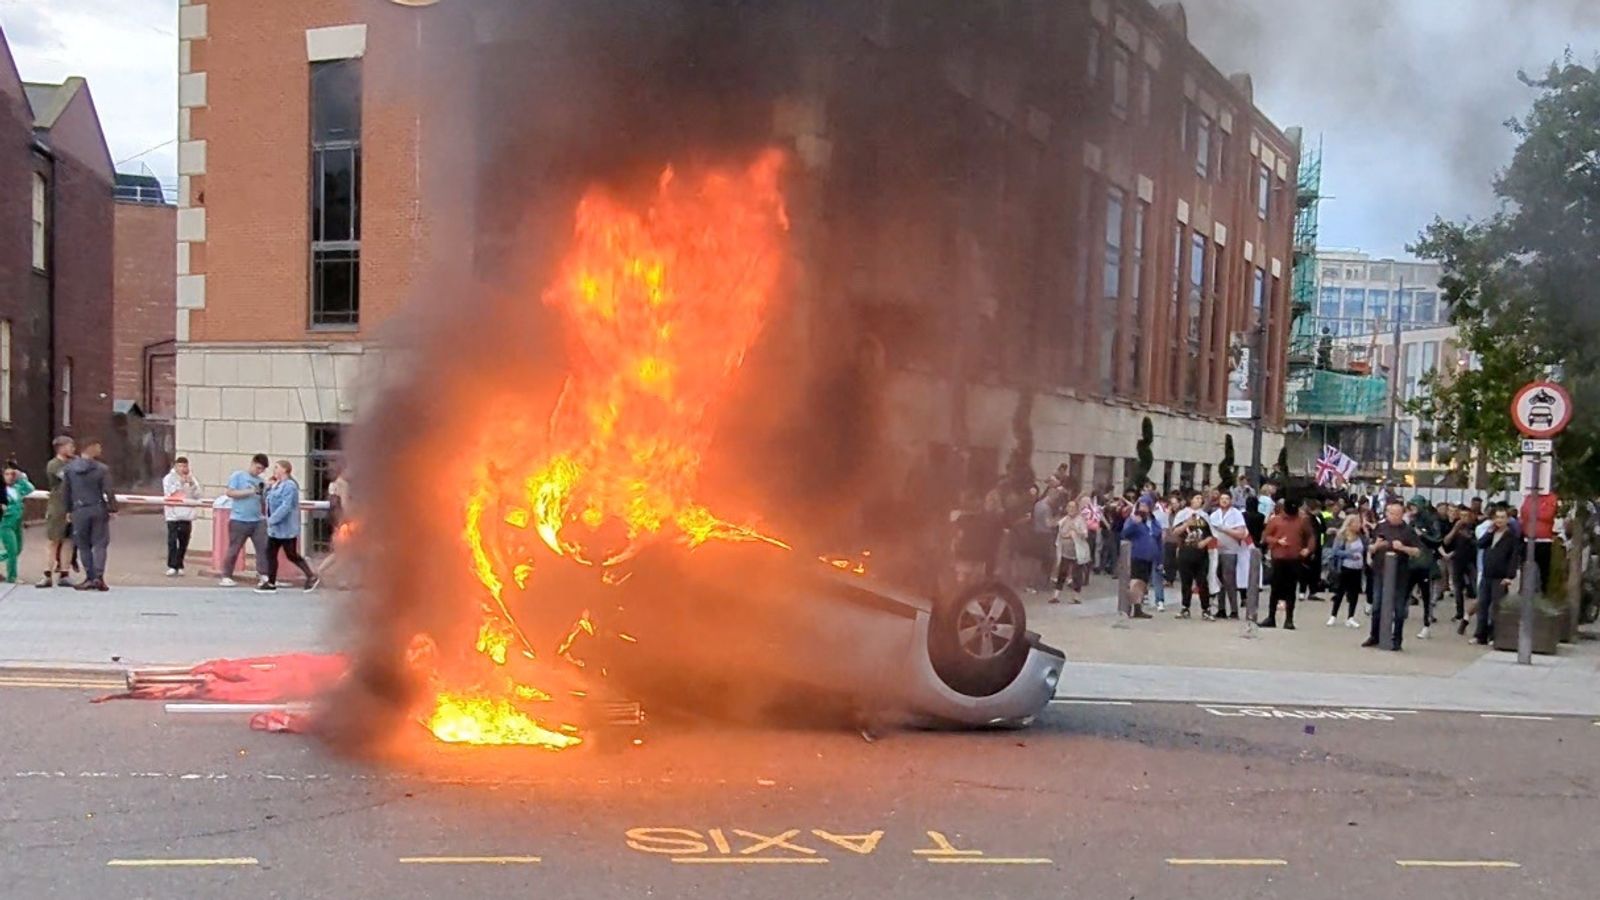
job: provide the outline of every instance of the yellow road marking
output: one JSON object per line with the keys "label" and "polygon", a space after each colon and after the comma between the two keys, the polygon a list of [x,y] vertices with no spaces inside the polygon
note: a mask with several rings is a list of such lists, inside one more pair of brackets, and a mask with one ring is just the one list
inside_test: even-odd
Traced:
{"label": "yellow road marking", "polygon": [[189,867],[212,866],[257,866],[259,862],[255,857],[234,857],[232,858],[187,858],[159,859],[109,859],[106,864],[109,867]]}
{"label": "yellow road marking", "polygon": [[1045,858],[1037,858],[977,857],[965,856],[967,857],[925,857],[925,861],[936,864],[1012,865],[1052,865],[1054,860]]}
{"label": "yellow road marking", "polygon": [[681,864],[723,864],[734,865],[757,864],[825,864],[829,862],[827,858],[809,857],[681,857],[673,858],[671,862]]}
{"label": "yellow road marking", "polygon": [[115,689],[124,687],[123,682],[80,682],[43,679],[0,678],[0,687],[68,688],[98,690]]}
{"label": "yellow road marking", "polygon": [[399,858],[398,862],[404,864],[496,864],[500,865],[519,864],[536,864],[542,862],[542,858],[535,856],[416,856]]}
{"label": "yellow road marking", "polygon": [[1480,718],[1525,721],[1552,721],[1555,719],[1549,716],[1527,715],[1497,714],[1480,714]]}
{"label": "yellow road marking", "polygon": [[1512,869],[1521,868],[1520,864],[1514,861],[1494,860],[1396,860],[1396,864],[1402,867],[1437,868],[1479,868]]}
{"label": "yellow road marking", "polygon": [[1175,866],[1216,866],[1257,867],[1288,866],[1288,861],[1281,859],[1261,859],[1239,858],[1232,859],[1210,858],[1168,858],[1165,863]]}

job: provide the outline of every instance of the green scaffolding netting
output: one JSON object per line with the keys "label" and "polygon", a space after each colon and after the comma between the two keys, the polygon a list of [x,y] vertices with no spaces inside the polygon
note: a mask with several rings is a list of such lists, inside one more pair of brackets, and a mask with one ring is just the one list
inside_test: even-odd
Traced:
{"label": "green scaffolding netting", "polygon": [[1298,388],[1290,392],[1287,398],[1288,414],[1292,417],[1382,417],[1387,411],[1387,381],[1380,377],[1357,375],[1325,370],[1314,370],[1304,374]]}

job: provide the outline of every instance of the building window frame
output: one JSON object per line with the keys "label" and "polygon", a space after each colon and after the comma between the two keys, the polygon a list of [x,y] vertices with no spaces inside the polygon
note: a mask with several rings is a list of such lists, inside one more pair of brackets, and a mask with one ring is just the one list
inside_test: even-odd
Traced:
{"label": "building window frame", "polygon": [[1146,264],[1146,230],[1149,219],[1150,205],[1142,200],[1135,203],[1133,223],[1130,297],[1129,330],[1128,338],[1125,342],[1130,362],[1129,388],[1136,395],[1143,391],[1145,374],[1142,364],[1142,347],[1144,304],[1143,292],[1147,281],[1144,271]]}
{"label": "building window frame", "polygon": [[1111,54],[1111,111],[1119,118],[1127,120],[1132,92],[1132,75],[1133,63],[1131,51],[1119,41],[1114,41]]}
{"label": "building window frame", "polygon": [[61,374],[60,390],[61,394],[61,410],[60,425],[64,431],[71,430],[73,423],[73,387],[74,361],[73,357],[67,357],[64,362]]}
{"label": "building window frame", "polygon": [[38,272],[48,272],[48,180],[42,172],[32,172],[30,194],[31,198],[30,231],[32,268]]}
{"label": "building window frame", "polygon": [[1257,196],[1257,208],[1258,218],[1263,221],[1268,220],[1271,210],[1272,171],[1270,167],[1264,162],[1260,162],[1257,168],[1256,188]]}
{"label": "building window frame", "polygon": [[[337,423],[307,423],[307,490],[312,500],[328,500],[328,487],[336,479],[342,454],[344,427]],[[322,552],[331,548],[333,528],[327,511],[319,511],[311,517],[309,533],[309,551]]]}
{"label": "building window frame", "polygon": [[1213,137],[1213,124],[1211,118],[1202,112],[1196,116],[1196,130],[1194,142],[1194,170],[1196,175],[1203,180],[1209,180],[1211,172],[1211,160]]}
{"label": "building window frame", "polygon": [[360,59],[341,59],[311,63],[309,80],[310,98],[309,301],[308,324],[312,330],[350,330],[360,327],[362,134],[362,72]]}
{"label": "building window frame", "polygon": [[1101,333],[1111,339],[1102,341],[1098,356],[1098,373],[1101,390],[1108,395],[1114,392],[1116,387],[1116,346],[1122,341],[1118,329],[1126,242],[1123,235],[1126,226],[1127,192],[1111,184],[1104,193],[1103,254],[1100,309],[1104,322]]}

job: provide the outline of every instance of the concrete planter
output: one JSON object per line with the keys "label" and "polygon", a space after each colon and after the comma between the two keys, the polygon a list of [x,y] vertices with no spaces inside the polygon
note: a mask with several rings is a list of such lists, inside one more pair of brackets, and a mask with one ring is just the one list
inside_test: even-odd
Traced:
{"label": "concrete planter", "polygon": [[[1563,630],[1569,627],[1569,619],[1563,610],[1554,610],[1543,606],[1536,601],[1534,606],[1533,641],[1533,653],[1552,655],[1557,654]],[[1518,598],[1509,598],[1501,603],[1497,611],[1494,628],[1494,646],[1497,651],[1517,651],[1522,606]]]}

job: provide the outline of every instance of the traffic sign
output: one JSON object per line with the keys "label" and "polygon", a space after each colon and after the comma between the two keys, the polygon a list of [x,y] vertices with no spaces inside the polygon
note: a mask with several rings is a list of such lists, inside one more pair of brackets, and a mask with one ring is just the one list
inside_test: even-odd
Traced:
{"label": "traffic sign", "polygon": [[1525,455],[1541,455],[1553,453],[1553,441],[1549,439],[1523,439],[1521,442],[1521,452]]}
{"label": "traffic sign", "polygon": [[1512,419],[1518,430],[1528,437],[1538,439],[1552,438],[1565,428],[1572,416],[1572,405],[1570,397],[1562,387],[1552,382],[1542,381],[1528,384],[1518,391],[1511,404]]}

